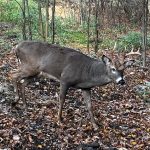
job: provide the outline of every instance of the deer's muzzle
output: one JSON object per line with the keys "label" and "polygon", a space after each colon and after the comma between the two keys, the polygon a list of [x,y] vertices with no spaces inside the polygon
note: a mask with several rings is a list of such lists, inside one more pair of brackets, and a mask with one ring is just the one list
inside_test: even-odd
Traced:
{"label": "deer's muzzle", "polygon": [[123,85],[125,84],[125,80],[123,79],[119,81],[118,84]]}
{"label": "deer's muzzle", "polygon": [[119,77],[116,81],[117,84],[124,85],[125,84],[125,80],[121,77]]}

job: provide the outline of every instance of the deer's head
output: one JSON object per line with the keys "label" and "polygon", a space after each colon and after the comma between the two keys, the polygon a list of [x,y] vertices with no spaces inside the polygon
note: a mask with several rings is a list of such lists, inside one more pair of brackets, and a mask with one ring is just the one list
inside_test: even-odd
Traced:
{"label": "deer's head", "polygon": [[102,61],[106,64],[107,70],[107,77],[108,75],[110,79],[114,82],[118,84],[122,84],[121,85],[125,84],[124,75],[124,71],[127,67],[132,65],[134,62],[134,60],[131,60],[125,61],[121,64],[122,63],[118,63],[118,61],[114,61],[107,57],[108,56],[103,55],[102,57]]}

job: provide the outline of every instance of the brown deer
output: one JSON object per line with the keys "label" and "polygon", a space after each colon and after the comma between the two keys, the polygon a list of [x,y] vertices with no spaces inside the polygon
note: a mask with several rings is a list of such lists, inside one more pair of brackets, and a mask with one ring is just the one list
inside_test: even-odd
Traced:
{"label": "brown deer", "polygon": [[[73,49],[50,44],[42,42],[25,41],[18,44],[15,50],[16,55],[20,61],[20,68],[17,72],[13,74],[13,80],[16,94],[15,99],[16,103],[21,97],[25,104],[26,101],[25,98],[25,87],[27,83],[28,79],[29,79],[41,73],[41,72],[51,78],[59,81],[60,83],[59,109],[58,112],[58,120],[61,121],[62,114],[62,110],[66,95],[67,91],[71,86],[78,89],[82,89],[84,99],[85,99],[86,103],[92,123],[94,128],[97,128],[94,118],[91,106],[91,96],[90,89],[95,86],[102,86],[112,82],[123,85],[125,83],[124,78],[123,72],[125,68],[133,63],[133,60],[126,61],[123,65],[117,68],[112,62],[112,60],[104,55],[102,56],[101,60],[95,59],[87,56]],[[22,90],[19,92],[18,86],[19,84]],[[21,96],[18,95],[21,93]]]}

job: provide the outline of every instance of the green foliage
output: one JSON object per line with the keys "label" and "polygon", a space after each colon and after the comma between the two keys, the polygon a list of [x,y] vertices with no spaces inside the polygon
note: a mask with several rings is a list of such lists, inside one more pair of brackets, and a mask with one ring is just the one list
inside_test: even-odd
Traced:
{"label": "green foliage", "polygon": [[142,41],[142,37],[141,33],[137,32],[129,32],[128,34],[121,37],[120,38],[118,41],[119,48],[122,49],[123,47],[127,47],[127,50],[129,48],[130,50],[133,45],[135,49],[136,48],[137,48],[141,46]]}
{"label": "green foliage", "polygon": [[37,29],[39,16],[38,17],[39,13],[38,15],[38,8],[37,10],[38,7],[36,2],[34,1],[29,1],[29,5],[30,17],[32,18],[30,18],[32,22],[32,27],[36,29]]}
{"label": "green foliage", "polygon": [[77,28],[76,29],[75,21],[70,18],[62,20],[61,18],[57,17],[56,18],[56,34],[57,40],[58,42],[63,44],[70,43],[74,43],[85,44],[86,42],[86,34],[83,32],[81,27]]}
{"label": "green foliage", "polygon": [[[17,0],[17,2],[12,0],[11,0],[8,2],[5,0],[0,0],[0,12],[1,10],[0,17],[0,21],[3,22],[9,22],[19,25],[21,23],[22,19],[22,12],[21,8],[22,2],[21,0]],[[38,16],[37,3],[33,1],[29,1],[30,16],[33,23],[33,24],[37,24],[36,23],[38,20]],[[26,15],[27,17],[27,14]]]}
{"label": "green foliage", "polygon": [[[125,52],[125,48],[126,46],[126,50],[127,52],[131,51],[132,45],[135,49],[139,49],[137,48],[142,47],[142,34],[139,32],[130,32],[127,34],[122,36],[116,40],[108,39],[109,38],[103,39],[102,45],[101,43],[101,47],[104,49],[106,48],[110,48],[112,49],[115,43],[116,41],[117,43],[117,51],[123,52],[124,50]],[[147,45],[150,46],[150,37],[148,37],[147,40]]]}
{"label": "green foliage", "polygon": [[[21,10],[22,4],[22,0],[17,0],[17,2],[13,0],[10,0],[9,2],[6,0],[0,0],[0,12],[1,10],[0,17],[0,22],[9,22],[13,24],[18,25],[18,26],[21,30],[22,26],[22,8]],[[30,14],[30,18],[32,22],[32,28],[33,36],[35,36],[37,32],[38,28],[38,14],[37,3],[34,1],[29,1],[29,8]],[[26,19],[26,23],[28,23],[29,22],[27,17]],[[26,13],[26,17],[28,16],[27,11]],[[12,34],[11,31],[9,31],[10,33],[11,34]],[[9,33],[5,33],[8,34],[9,34]],[[18,36],[20,36],[19,34]]]}
{"label": "green foliage", "polygon": [[[118,46],[119,50],[122,50],[124,46],[125,47],[126,47],[128,52],[129,51],[130,51],[132,46],[137,49],[137,48],[142,47],[142,34],[139,32],[129,32],[128,34],[121,37],[120,38],[118,41]],[[147,45],[150,46],[150,38],[147,38]]]}
{"label": "green foliage", "polygon": [[15,35],[15,39],[18,39],[18,41],[21,37],[22,36],[21,33],[20,29],[16,27],[13,27],[13,28],[6,31],[5,32],[5,36],[8,38],[14,37]]}
{"label": "green foliage", "polygon": [[[73,17],[71,19],[70,17],[63,19],[57,16],[55,18],[55,27],[56,43],[63,44],[75,43],[77,44],[86,45],[87,43],[87,23],[83,23],[82,25],[79,25]],[[121,36],[116,40],[113,38],[117,36],[116,35],[124,33],[128,30],[126,26],[122,24],[122,25],[115,26],[114,28],[105,29],[105,31],[100,31],[100,33],[99,37],[103,37],[103,39],[102,43],[99,43],[102,50],[108,48],[112,49],[116,41],[117,43],[117,50],[120,51],[124,51],[126,46],[127,51],[130,51],[132,46],[135,48],[141,47],[142,45],[142,36],[140,32],[129,32],[125,35]],[[22,0],[17,0],[17,2],[14,0],[0,0],[0,22],[10,22],[16,25],[18,25],[19,29],[17,32],[17,30],[5,32],[7,36],[11,36],[11,34],[17,34],[17,38],[20,38],[21,29],[22,27],[22,10],[21,8],[22,4]],[[39,17],[38,11],[37,0],[31,0],[29,2],[30,18],[32,22],[32,29],[33,39],[37,39],[41,40],[42,39],[39,35],[38,29]],[[90,30],[90,38],[96,36],[94,35],[95,31],[95,24],[94,19],[96,19],[92,16],[91,15]],[[45,29],[45,9],[42,8],[43,18],[43,23]],[[51,34],[52,32],[50,30],[50,35],[48,39],[49,43],[51,40]],[[148,37],[148,46],[150,46],[150,37]],[[45,0],[41,1],[43,8]],[[29,22],[27,17],[26,24]],[[26,28],[27,33],[28,35],[28,28]],[[49,22],[49,27],[51,27],[50,23]],[[28,14],[25,15],[28,16]]]}
{"label": "green foliage", "polygon": [[20,22],[21,17],[20,12],[20,8],[18,4],[14,1],[12,1],[10,0],[9,2],[5,0],[0,0],[0,12],[1,10],[0,17],[0,21],[3,22],[8,22],[15,23],[15,24],[19,22]]}
{"label": "green foliage", "polygon": [[103,40],[103,41],[100,46],[101,46],[102,49],[107,49],[108,48],[112,49],[115,43],[115,41],[111,39],[106,38],[104,39]]}

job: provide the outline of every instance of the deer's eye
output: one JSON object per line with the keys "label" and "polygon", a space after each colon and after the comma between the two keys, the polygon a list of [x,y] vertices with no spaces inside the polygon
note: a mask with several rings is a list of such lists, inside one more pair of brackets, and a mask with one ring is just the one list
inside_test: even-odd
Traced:
{"label": "deer's eye", "polygon": [[115,72],[117,70],[114,68],[112,68],[112,71]]}

